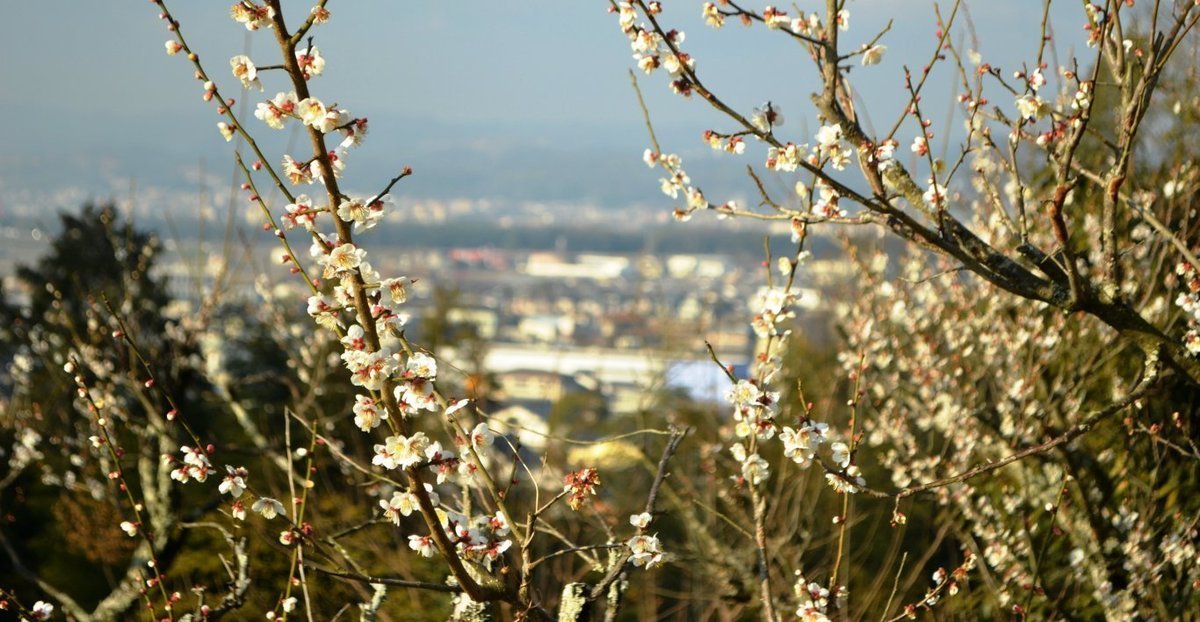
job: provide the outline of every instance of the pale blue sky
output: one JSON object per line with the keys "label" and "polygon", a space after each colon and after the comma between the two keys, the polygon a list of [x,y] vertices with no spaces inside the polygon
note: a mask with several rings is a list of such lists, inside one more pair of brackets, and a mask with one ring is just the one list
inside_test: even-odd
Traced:
{"label": "pale blue sky", "polygon": [[[432,2],[333,0],[329,5],[335,19],[313,31],[328,64],[327,74],[313,81],[314,93],[373,120],[368,143],[351,161],[351,182],[370,187],[405,164],[419,171],[406,190],[417,196],[481,196],[659,202],[653,175],[640,164],[640,152],[648,143],[628,81],[629,47],[602,1]],[[185,60],[163,54],[167,35],[152,3],[47,0],[7,5],[0,26],[0,117],[7,120],[0,160],[0,208],[65,186],[90,196],[105,196],[134,176],[140,185],[187,186],[187,171],[203,160],[210,169],[227,171],[230,149],[215,132],[216,114],[203,101]],[[783,107],[791,141],[810,141],[815,117],[807,96],[815,87],[813,68],[800,47],[779,33],[730,25],[716,32],[700,23],[700,2],[669,0],[664,21],[685,30],[702,78],[734,104],[746,109],[770,99]],[[933,45],[933,4],[922,0],[851,0],[850,46],[867,40],[893,15],[897,22],[884,41],[890,50],[882,65],[852,71],[873,121],[890,124],[903,105],[900,65],[922,66]],[[683,101],[669,93],[662,74],[642,80],[664,147],[689,156],[699,168],[725,180],[723,169],[739,174],[747,161],[761,165],[760,153],[742,162],[715,161],[698,137],[706,127],[729,127],[700,101]],[[984,58],[1009,70],[1035,55],[1039,2],[970,0],[968,4],[981,35]],[[242,52],[247,32],[227,17],[227,1],[170,1],[189,40],[229,93],[228,56]],[[1059,1],[1052,14],[1062,53],[1080,44],[1079,3]],[[954,90],[949,74],[936,76],[926,98],[938,123]],[[251,56],[260,64],[271,64],[272,34],[262,31],[251,35]],[[279,76],[267,76],[267,97],[283,87]],[[295,17],[307,12],[308,3],[284,3]],[[258,135],[286,138],[262,127]],[[815,10],[816,2],[800,2],[801,9]]]}

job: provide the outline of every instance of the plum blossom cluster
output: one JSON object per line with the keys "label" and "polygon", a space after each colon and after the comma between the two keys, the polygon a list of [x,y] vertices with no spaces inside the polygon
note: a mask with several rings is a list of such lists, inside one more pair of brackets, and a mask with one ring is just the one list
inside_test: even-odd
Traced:
{"label": "plum blossom cluster", "polygon": [[[778,434],[785,456],[804,468],[813,462],[822,444],[830,444],[831,460],[840,470],[826,474],[828,484],[838,492],[847,493],[857,492],[866,485],[858,466],[852,463],[852,450],[845,442],[830,442],[827,424],[810,420],[806,414],[801,417],[798,427],[781,426],[777,419],[780,413],[780,392],[769,389],[782,375],[782,353],[792,332],[783,328],[794,313],[791,308],[797,300],[789,279],[787,286],[762,288],[753,306],[756,312],[752,324],[756,333],[768,343],[767,350],[757,361],[754,379],[738,379],[726,393],[725,398],[733,407],[734,431],[737,437],[749,441],[733,443],[728,449],[740,467],[740,473],[732,477],[737,484],[746,483],[755,487],[767,480],[770,474],[770,465],[757,451],[761,441],[772,439]],[[795,262],[781,261],[781,270],[790,275],[799,263],[799,259]]]}
{"label": "plum blossom cluster", "polygon": [[1052,110],[1051,105],[1039,95],[1039,91],[1046,83],[1046,79],[1040,67],[1027,75],[1023,72],[1015,72],[1014,78],[1024,80],[1028,88],[1025,93],[1018,96],[1015,102],[1020,118],[1029,121],[1035,121],[1049,115]]}
{"label": "plum blossom cluster", "polygon": [[694,211],[712,207],[699,188],[691,184],[691,179],[683,168],[681,158],[675,154],[661,154],[647,148],[643,155],[643,160],[649,168],[653,168],[657,166],[662,168],[669,177],[659,179],[662,192],[672,199],[677,199],[682,193],[686,202],[685,206],[677,207],[674,211],[674,216],[677,220],[684,221],[689,220]]}
{"label": "plum blossom cluster", "polygon": [[661,563],[665,555],[657,535],[648,535],[644,533],[652,520],[651,514],[643,512],[630,517],[630,524],[637,528],[638,533],[625,542],[630,552],[630,561],[637,567],[644,567],[649,569]]}
{"label": "plum blossom cluster", "polygon": [[[388,211],[392,199],[385,193],[369,197],[346,195],[337,190],[324,206],[303,193],[290,199],[280,219],[283,231],[303,227],[313,238],[308,254],[321,278],[332,285],[308,298],[308,314],[321,326],[340,333],[341,358],[353,385],[361,389],[352,407],[354,425],[368,433],[387,422],[392,433],[374,446],[373,465],[386,469],[431,469],[439,484],[454,476],[468,476],[481,467],[477,462],[462,460],[423,433],[392,425],[393,420],[437,410],[443,402],[435,387],[438,364],[431,355],[409,349],[399,336],[407,318],[400,308],[406,303],[411,280],[405,277],[384,278],[372,267],[365,249],[351,242],[349,236],[322,232],[319,225],[322,215],[337,219],[340,233],[349,224],[356,233],[375,227]],[[297,121],[311,132],[343,136],[337,148],[304,160],[284,155],[280,171],[291,184],[324,184],[332,191],[344,168],[348,149],[360,145],[368,129],[367,119],[356,117],[338,105],[328,104],[298,85],[296,90],[282,91],[256,105],[254,116],[271,129],[282,129]],[[464,558],[492,561],[510,547],[508,522],[503,513],[470,519],[460,514],[439,511],[442,525]],[[398,523],[426,500],[438,507],[440,499],[432,485],[423,484],[423,489],[400,491],[379,502],[386,519]],[[230,10],[233,18],[251,30],[274,27],[272,8],[241,1]],[[320,50],[311,45],[295,51],[293,71],[305,82],[325,73],[326,61]],[[240,519],[247,513],[241,496],[247,489],[245,468],[228,466],[219,490],[233,497],[233,514]],[[262,70],[246,55],[230,58],[231,73],[245,88],[263,89]],[[484,423],[454,439],[461,455],[490,447],[495,437]],[[204,453],[184,448],[183,467],[177,470],[177,479],[203,479],[212,468]],[[252,509],[270,519],[285,511],[280,502],[264,497],[256,501]],[[426,556],[436,549],[430,536],[413,536],[409,545]],[[228,140],[240,129],[236,122],[223,122],[219,128]],[[311,15],[314,24],[328,20],[328,12],[318,6]],[[293,272],[305,270],[288,250],[281,261],[294,264]],[[185,49],[179,40],[166,48],[172,54]],[[446,411],[447,417],[466,404],[461,401]],[[281,538],[293,543],[296,535],[286,531]],[[206,93],[215,94],[216,86],[206,81]],[[226,105],[219,111],[228,116]]]}
{"label": "plum blossom cluster", "polygon": [[[661,3],[653,2],[643,6],[648,23],[638,21],[638,6],[631,2],[620,2],[613,5],[621,30],[631,42],[635,62],[647,75],[664,66],[671,77],[671,90],[686,97],[694,91],[694,59],[680,49],[685,34],[677,30],[663,31],[654,20],[663,10]],[[827,166],[838,171],[845,170],[855,147],[846,143],[840,124],[823,125],[817,132],[815,146],[770,140],[765,162],[766,169],[781,172],[793,172],[802,167],[814,170]],[[769,29],[784,29],[811,42],[824,36],[821,18],[817,13],[795,17],[776,7],[768,6],[758,15],[735,5],[708,2],[702,6],[702,16],[710,27],[720,28],[728,16],[738,16],[746,26],[760,20]],[[678,220],[687,220],[697,209],[716,209],[724,218],[738,210],[733,203],[714,205],[695,187],[679,165],[678,156],[665,156],[648,149],[642,157],[650,167],[663,166],[670,176],[660,180],[662,191],[674,200],[683,192],[687,206],[675,208],[674,215]],[[753,135],[764,139],[784,124],[784,116],[778,105],[767,101],[749,115],[749,128],[732,134],[709,130],[704,133],[704,140],[714,149],[739,155],[745,151],[745,135]],[[819,179],[811,192],[801,196],[819,218],[840,218],[848,215],[839,206],[839,192]],[[894,141],[887,141],[881,146],[870,145],[864,157],[883,170],[893,165]],[[864,66],[880,63],[886,50],[886,45],[864,45],[860,52]],[[843,8],[835,15],[838,29],[844,31],[849,28],[849,13]]]}
{"label": "plum blossom cluster", "polygon": [[740,154],[744,153],[746,144],[742,134],[727,135],[711,130],[706,130],[701,137],[712,149],[733,154]]}
{"label": "plum blossom cluster", "polygon": [[53,616],[54,606],[47,602],[39,600],[35,602],[31,608],[30,612],[35,620],[48,620]]}
{"label": "plum blossom cluster", "polygon": [[[693,58],[679,49],[685,38],[683,31],[673,30],[662,33],[644,23],[637,24],[637,12],[631,2],[620,2],[615,5],[620,28],[629,39],[635,62],[644,73],[650,74],[660,67],[666,70],[672,78],[670,85],[672,91],[685,97],[690,97],[694,86],[687,74],[694,70],[695,62]],[[660,2],[650,2],[647,7],[651,15],[661,12],[662,8]]]}
{"label": "plum blossom cluster", "polygon": [[[934,571],[931,578],[932,585],[928,587],[922,600],[918,602],[905,605],[903,611],[906,619],[917,619],[919,609],[931,610],[945,596],[954,596],[958,594],[962,585],[967,582],[969,571],[977,566],[977,556],[969,551],[963,552],[964,562],[949,573],[945,568],[941,567]],[[1013,609],[1019,613],[1017,605]]]}
{"label": "plum blossom cluster", "polygon": [[[272,99],[257,103],[254,115],[271,129],[284,129],[288,120],[294,119],[323,134],[336,132],[344,136],[337,148],[326,155],[336,178],[340,176],[345,167],[345,158],[350,148],[361,145],[369,129],[367,118],[355,118],[346,110],[334,105],[328,106],[315,97],[300,99],[294,91],[278,92]],[[323,173],[316,157],[305,161],[298,161],[290,155],[284,155],[282,163],[284,173],[292,184],[310,184],[321,182]],[[319,56],[307,57],[311,67],[324,67],[324,60]],[[253,65],[247,58],[244,62],[253,70]],[[235,64],[235,76],[239,74]]]}
{"label": "plum blossom cluster", "polygon": [[849,591],[843,586],[835,586],[831,602],[831,590],[814,581],[809,581],[798,569],[795,573],[796,578],[793,587],[793,592],[797,602],[795,614],[798,619],[803,622],[828,622],[832,619],[829,616],[833,609],[843,609],[848,599]]}
{"label": "plum blossom cluster", "polygon": [[1175,303],[1186,313],[1187,323],[1187,330],[1183,339],[1187,351],[1193,356],[1200,356],[1200,271],[1194,266],[1187,262],[1179,262],[1175,269],[1175,274],[1181,278],[1184,291],[1177,296]]}
{"label": "plum blossom cluster", "polygon": [[[383,511],[383,516],[398,526],[402,523],[400,518],[409,516],[414,512],[419,512],[419,501],[417,496],[410,491],[394,491],[390,499],[380,499],[379,504]],[[440,498],[431,484],[424,484],[427,496],[435,507],[440,503]]]}
{"label": "plum blossom cluster", "polygon": [[382,444],[376,444],[374,448],[375,454],[371,463],[387,469],[406,469],[427,461],[426,450],[430,448],[430,439],[422,432],[417,432],[409,436],[399,435],[388,436]]}
{"label": "plum blossom cluster", "polygon": [[774,435],[776,426],[775,421],[779,411],[779,393],[775,391],[763,391],[754,381],[742,379],[735,383],[726,393],[725,398],[734,408],[733,416],[736,423],[735,432],[740,439],[753,435],[762,438],[770,438]]}
{"label": "plum blossom cluster", "polygon": [[849,162],[850,151],[843,142],[843,131],[840,124],[823,125],[817,132],[815,152],[820,162],[828,163],[835,170],[844,170]]}
{"label": "plum blossom cluster", "polygon": [[[513,545],[509,537],[511,529],[507,518],[502,511],[492,515],[480,515],[471,519],[458,512],[438,510],[439,518],[442,526],[451,537],[460,557],[489,566]],[[432,556],[434,549],[420,536],[410,536],[410,547],[426,556]]]}
{"label": "plum blossom cluster", "polygon": [[231,17],[236,21],[244,25],[247,30],[254,31],[266,27],[271,27],[275,12],[274,8],[268,5],[260,6],[246,0],[242,0],[233,4],[230,10]]}
{"label": "plum blossom cluster", "polygon": [[[181,483],[186,483],[192,480],[199,482],[205,482],[213,467],[204,448],[197,447],[181,446],[180,451],[182,455],[179,466],[171,471],[171,478]],[[177,459],[169,453],[162,457],[168,463],[174,463]]]}
{"label": "plum blossom cluster", "polygon": [[390,196],[364,198],[358,197],[346,197],[338,206],[336,212],[338,218],[348,223],[352,223],[356,232],[373,228],[382,218],[391,202]]}
{"label": "plum blossom cluster", "polygon": [[755,333],[762,338],[782,335],[781,329],[789,321],[795,317],[792,307],[797,301],[797,294],[789,287],[764,287],[757,292],[751,306],[754,313],[751,323]]}
{"label": "plum blossom cluster", "polygon": [[[748,26],[754,23],[754,19],[758,18],[767,29],[787,31],[795,35],[811,38],[819,37],[823,28],[820,14],[815,12],[807,14],[801,11],[795,16],[790,15],[787,11],[771,5],[766,6],[758,15],[738,7],[734,9],[722,9],[717,6],[730,4],[723,1],[717,3],[707,2],[702,5],[702,16],[708,26],[717,29],[723,27],[726,17],[737,16],[743,24]],[[836,24],[841,32],[849,29],[849,12],[843,8],[836,15]]]}

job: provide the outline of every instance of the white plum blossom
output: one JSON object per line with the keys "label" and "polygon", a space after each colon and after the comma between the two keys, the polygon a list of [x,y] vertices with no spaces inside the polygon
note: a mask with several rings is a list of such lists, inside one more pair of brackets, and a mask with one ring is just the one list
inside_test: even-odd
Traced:
{"label": "white plum blossom", "polygon": [[231,515],[235,520],[244,521],[246,516],[246,509],[244,504],[241,500],[236,500],[231,505],[231,510],[230,508]]}
{"label": "white plum blossom", "polygon": [[346,198],[337,207],[336,214],[343,222],[353,223],[355,231],[370,229],[376,225],[385,213],[385,198],[378,198],[369,200],[362,198]]}
{"label": "white plum blossom", "polygon": [[269,6],[257,6],[242,2],[236,2],[230,9],[230,15],[236,21],[243,24],[247,30],[253,31],[263,27],[271,27],[272,23],[271,21],[275,14],[275,10]]}
{"label": "white plum blossom", "polygon": [[762,338],[779,334],[778,326],[795,315],[790,309],[795,300],[795,295],[792,291],[778,287],[761,288],[755,295],[751,302],[751,311],[755,313],[751,323],[756,334]]}
{"label": "white plum blossom", "polygon": [[693,186],[688,188],[686,194],[687,205],[690,210],[706,209],[710,205],[701,190]]}
{"label": "white plum blossom", "polygon": [[345,273],[359,267],[366,257],[366,251],[350,243],[345,243],[334,248],[327,257],[325,264],[325,278],[330,278],[335,275]]}
{"label": "white plum blossom", "polygon": [[923,199],[929,206],[936,207],[940,207],[944,206],[946,198],[946,187],[931,179],[929,187],[923,194]]}
{"label": "white plum blossom", "polygon": [[[738,437],[743,438],[753,435],[763,438],[772,438],[775,432],[775,420],[778,410],[779,393],[773,391],[763,392],[756,384],[746,380],[739,380],[726,394],[726,398],[734,407],[733,417],[737,423],[735,430]],[[768,298],[773,291],[768,291]]]}
{"label": "white plum blossom", "polygon": [[164,43],[167,55],[175,55],[179,53],[183,48],[182,44],[175,40],[169,40]]}
{"label": "white plum blossom", "polygon": [[736,405],[741,404],[750,404],[756,402],[761,395],[761,391],[756,383],[743,379],[733,385],[725,394],[725,399],[732,404]]}
{"label": "white plum blossom", "polygon": [[171,472],[171,478],[184,484],[193,479],[199,482],[203,482],[207,479],[208,473],[212,470],[212,466],[207,456],[201,448],[197,447],[182,446],[180,450],[183,455],[182,464]]}
{"label": "white plum blossom", "polygon": [[1032,90],[1036,91],[1046,84],[1046,80],[1040,68],[1034,70],[1028,77],[1028,84]]}
{"label": "white plum blossom", "polygon": [[439,518],[444,529],[453,533],[457,550],[462,557],[489,565],[511,547],[512,541],[503,538],[510,533],[509,520],[500,512],[493,516],[479,516],[471,520],[462,514],[456,512],[439,510]]}
{"label": "white plum blossom", "polygon": [[427,354],[420,352],[411,354],[405,365],[405,369],[402,374],[403,382],[395,387],[395,396],[398,402],[414,411],[421,410],[436,410],[438,406],[433,384],[437,374],[437,364],[435,359]]}
{"label": "white plum blossom", "polygon": [[263,86],[257,74],[257,68],[248,56],[242,55],[237,55],[230,59],[231,70],[233,75],[240,80],[244,88],[256,88],[262,92]]}
{"label": "white plum blossom", "polygon": [[318,128],[326,122],[328,111],[325,105],[319,100],[315,98],[309,97],[298,102],[296,106],[296,112],[303,123],[312,127]]}
{"label": "white plum blossom", "polygon": [[822,126],[816,134],[817,146],[816,151],[821,158],[827,158],[831,166],[836,170],[843,170],[849,162],[849,150],[842,145],[843,133],[840,124]]}
{"label": "white plum blossom", "polygon": [[816,139],[819,147],[823,151],[836,146],[842,138],[842,130],[839,123],[831,125],[824,125],[816,132]]}
{"label": "white plum blossom", "polygon": [[219,131],[226,142],[232,141],[236,130],[235,126],[225,122],[218,122],[217,125]]}
{"label": "white plum blossom", "polygon": [[432,536],[425,536],[409,535],[409,547],[418,553],[423,557],[430,558],[434,556],[437,551]]}
{"label": "white plum blossom", "polygon": [[404,375],[407,378],[415,378],[436,379],[437,373],[437,361],[431,356],[422,352],[415,352],[407,359]]}
{"label": "white plum blossom", "polygon": [[494,442],[495,434],[490,430],[485,422],[481,422],[475,426],[469,435],[469,441],[472,447],[477,449],[489,447]]}
{"label": "white plum blossom", "polygon": [[783,172],[793,172],[799,167],[803,157],[803,153],[808,147],[804,145],[798,146],[789,142],[782,149],[775,147],[771,147],[768,151],[765,165],[767,169]]}
{"label": "white plum blossom", "polygon": [[680,74],[685,67],[690,70],[694,69],[695,65],[695,60],[686,54],[681,56],[668,52],[660,56],[662,61],[662,65],[670,74],[675,75]]}
{"label": "white plum blossom", "polygon": [[[817,582],[808,582],[802,574],[798,573],[794,590],[798,598],[799,603],[795,613],[800,622],[829,622],[830,618],[826,615],[829,604],[829,590]],[[839,597],[844,589],[839,588]]]}
{"label": "white plum blossom", "polygon": [[791,20],[786,12],[780,10],[772,6],[768,5],[762,10],[762,17],[764,25],[769,29],[774,30],[790,26]]}
{"label": "white plum blossom", "polygon": [[379,507],[383,509],[383,518],[390,520],[399,527],[401,516],[407,516],[411,515],[418,510],[418,502],[416,502],[416,496],[407,491],[401,492],[392,492],[391,501],[379,500]]}
{"label": "white plum blossom", "polygon": [[297,95],[293,92],[280,92],[270,100],[258,103],[254,115],[272,129],[283,129],[286,119],[295,115],[298,104]]}
{"label": "white plum blossom", "polygon": [[398,384],[394,390],[395,397],[402,407],[406,416],[422,410],[434,411],[439,407],[435,396],[433,383],[429,378],[415,377]]}
{"label": "white plum blossom", "polygon": [[770,132],[773,128],[783,126],[784,124],[784,118],[779,108],[768,101],[760,108],[755,108],[751,117],[751,123],[758,129],[763,132]]}
{"label": "white plum blossom", "polygon": [[[400,518],[409,516],[415,512],[419,512],[419,503],[416,495],[409,491],[395,491],[390,500],[380,500],[379,504],[384,511],[382,515],[397,525],[400,525]],[[440,502],[440,498],[430,484],[423,484],[432,504],[436,507]]]}
{"label": "white plum blossom", "polygon": [[[365,118],[356,118],[352,122],[340,124],[337,129],[342,133],[344,137],[341,143],[339,143],[339,148],[344,151],[352,147],[360,146],[368,132],[368,120]],[[350,113],[345,113],[348,117]]]}
{"label": "white plum blossom", "polygon": [[367,342],[365,332],[361,326],[354,324],[347,329],[345,335],[338,341],[348,350],[367,351]]}
{"label": "white plum blossom", "polygon": [[319,75],[323,72],[325,65],[325,61],[316,45],[310,48],[296,49],[296,57],[297,63],[303,74],[306,80]]}
{"label": "white plum blossom", "polygon": [[796,429],[784,426],[778,436],[784,447],[784,456],[792,460],[797,464],[804,467],[811,463],[820,445],[825,439],[825,433],[827,429],[827,424],[821,423],[807,423]]}
{"label": "white plum blossom", "polygon": [[292,156],[284,154],[282,164],[285,175],[293,185],[306,184],[312,184],[314,180],[311,162],[299,162],[293,159]]}
{"label": "white plum blossom", "polygon": [[929,150],[927,139],[924,135],[915,137],[910,149],[913,153],[919,156],[924,156],[928,154]]}
{"label": "white plum blossom", "polygon": [[832,460],[842,468],[845,469],[850,465],[850,448],[845,442],[838,441],[831,444],[830,447],[832,454]]}
{"label": "white plum blossom", "polygon": [[138,533],[139,528],[137,524],[129,521],[122,521],[119,526],[129,537],[136,537]]}
{"label": "white plum blossom", "polygon": [[898,142],[894,139],[887,139],[875,148],[872,155],[878,171],[882,173],[893,167],[898,166],[894,155]]}
{"label": "white plum blossom", "polygon": [[359,223],[366,222],[368,216],[368,212],[365,201],[361,198],[347,198],[338,205],[336,212],[338,217],[343,221],[349,223]]}
{"label": "white plum blossom", "polygon": [[827,482],[836,492],[852,494],[856,493],[862,489],[866,484],[865,480],[861,475],[861,471],[857,465],[851,465],[844,470],[844,474],[832,473],[826,473],[826,478]]}
{"label": "white plum blossom", "polygon": [[813,214],[825,218],[837,218],[847,216],[847,212],[839,207],[840,194],[822,179],[818,179],[813,187],[816,192],[815,200],[812,201],[811,210]]}
{"label": "white plum blossom", "polygon": [[[336,151],[330,151],[327,155],[329,166],[332,168],[335,179],[340,177],[345,168],[345,161],[340,157]],[[312,175],[314,181],[323,183],[324,177],[324,167],[316,164],[316,161],[314,160]]]}
{"label": "white plum blossom", "polygon": [[252,504],[251,510],[258,513],[268,520],[272,520],[278,516],[286,512],[285,508],[281,502],[275,499],[267,497],[261,497]]}
{"label": "white plum blossom", "polygon": [[248,475],[247,470],[243,467],[236,467],[225,465],[227,474],[218,487],[219,491],[223,494],[228,494],[235,499],[241,496],[246,488],[245,480]]}
{"label": "white plum blossom", "polygon": [[447,479],[463,470],[467,471],[461,474],[470,475],[474,467],[468,462],[458,460],[453,451],[443,449],[440,442],[434,441],[426,448],[425,453],[426,458],[436,473],[438,485],[444,483]]}
{"label": "white plum blossom", "polygon": [[429,438],[422,432],[417,432],[411,436],[396,435],[387,437],[383,444],[374,445],[375,455],[371,463],[388,469],[407,468],[425,461],[425,451],[429,444]]}
{"label": "white plum blossom", "polygon": [[887,50],[887,47],[883,45],[873,45],[875,46],[865,47],[862,54],[861,63],[864,66],[880,64]]}
{"label": "white plum blossom", "polygon": [[750,454],[741,443],[735,443],[730,447],[730,451],[734,457],[741,465],[741,477],[752,486],[756,486],[766,480],[769,476],[769,464],[760,456],[756,453]]}
{"label": "white plum blossom", "polygon": [[404,304],[407,300],[408,296],[407,287],[409,280],[405,277],[399,277],[397,278],[391,278],[381,281],[380,286],[381,290],[387,292],[389,295],[392,305],[396,306]]}
{"label": "white plum blossom", "polygon": [[1183,290],[1177,297],[1174,303],[1184,311],[1187,324],[1187,330],[1183,337],[1183,343],[1190,356],[1200,356],[1200,271],[1194,266],[1184,260],[1176,265],[1175,272],[1180,278]]}
{"label": "white plum blossom", "polygon": [[317,324],[332,330],[338,326],[338,321],[334,314],[337,307],[337,303],[324,295],[320,294],[316,294],[309,297],[307,301],[307,312],[317,323]]}
{"label": "white plum blossom", "polygon": [[836,22],[839,30],[845,32],[849,30],[849,23],[850,15],[848,10],[842,9],[837,13]]}
{"label": "white plum blossom", "polygon": [[637,567],[651,568],[661,563],[664,555],[657,536],[649,535],[635,535],[627,541],[626,545],[631,551],[630,561]]}
{"label": "white plum blossom", "polygon": [[1037,95],[1028,94],[1016,98],[1016,107],[1021,117],[1028,120],[1035,121],[1050,114],[1050,106]]}
{"label": "white plum blossom", "polygon": [[704,18],[706,25],[716,29],[721,27],[724,23],[725,16],[720,12],[714,3],[710,2],[706,2],[702,8],[702,17]]}
{"label": "white plum blossom", "polygon": [[54,609],[53,605],[44,601],[38,600],[33,605],[30,610],[30,612],[35,620],[47,620],[52,617]]}
{"label": "white plum blossom", "polygon": [[380,425],[381,421],[388,418],[388,410],[382,405],[377,403],[373,398],[359,394],[355,396],[355,404],[353,407],[355,425],[361,430],[367,432],[376,428]]}
{"label": "white plum blossom", "polygon": [[1085,109],[1090,105],[1091,101],[1092,81],[1084,81],[1080,83],[1078,88],[1072,99],[1071,104],[1072,109],[1079,110]]}
{"label": "white plum blossom", "polygon": [[346,350],[341,356],[351,374],[351,382],[357,386],[376,391],[382,389],[384,380],[390,377],[396,368],[395,362],[388,352],[384,350],[369,352],[358,350]]}
{"label": "white plum blossom", "polygon": [[295,197],[295,202],[286,205],[285,208],[286,213],[282,216],[282,221],[286,229],[292,229],[299,225],[310,231],[315,230],[315,226],[317,213],[314,209],[312,200],[306,194],[302,194]]}
{"label": "white plum blossom", "polygon": [[652,517],[648,512],[643,512],[639,514],[631,515],[629,519],[629,523],[640,530],[643,530],[651,523]]}
{"label": "white plum blossom", "polygon": [[821,28],[820,18],[815,11],[806,17],[802,16],[791,19],[790,26],[791,31],[796,34],[806,35],[810,35]]}

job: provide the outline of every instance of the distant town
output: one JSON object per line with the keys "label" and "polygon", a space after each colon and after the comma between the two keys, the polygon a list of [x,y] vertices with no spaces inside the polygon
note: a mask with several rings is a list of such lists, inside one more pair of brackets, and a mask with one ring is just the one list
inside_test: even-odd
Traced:
{"label": "distant town", "polygon": [[[496,415],[524,428],[544,429],[554,404],[574,393],[601,402],[606,416],[625,416],[645,409],[656,391],[673,390],[701,402],[719,402],[729,380],[707,352],[710,344],[721,363],[743,370],[757,351],[749,302],[766,281],[764,238],[774,256],[796,254],[787,222],[770,228],[760,223],[712,222],[677,223],[644,209],[608,210],[592,206],[526,205],[507,210],[480,201],[417,201],[361,237],[374,265],[382,274],[414,278],[406,331],[420,346],[436,345],[442,360],[468,378],[487,372]],[[282,299],[293,295],[300,309],[307,294],[279,260],[280,251],[273,236],[236,218],[230,234],[218,219],[185,226],[187,215],[171,222],[148,211],[135,219],[139,226],[157,231],[165,252],[158,264],[180,306],[171,312],[182,314],[210,288],[213,265],[228,265],[232,279],[225,284],[224,300],[256,300],[255,279],[265,273]],[[812,339],[828,339],[828,294],[849,280],[849,265],[833,252],[837,239],[814,237],[808,247],[814,251],[801,272],[799,321]],[[9,300],[22,300],[21,284],[13,277],[16,264],[33,262],[45,250],[52,218],[40,213],[37,224],[18,222],[1,228],[0,271]],[[307,249],[300,230],[292,234]]]}

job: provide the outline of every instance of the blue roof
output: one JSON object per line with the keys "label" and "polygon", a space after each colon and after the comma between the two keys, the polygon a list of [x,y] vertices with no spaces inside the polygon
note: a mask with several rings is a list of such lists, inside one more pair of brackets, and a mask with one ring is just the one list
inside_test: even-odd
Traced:
{"label": "blue roof", "polygon": [[[724,395],[731,383],[726,374],[717,364],[709,360],[700,361],[675,361],[668,364],[666,374],[666,383],[667,387],[683,389],[694,400],[705,402],[724,402]],[[749,367],[745,364],[734,364],[734,375],[740,378],[745,377]]]}

